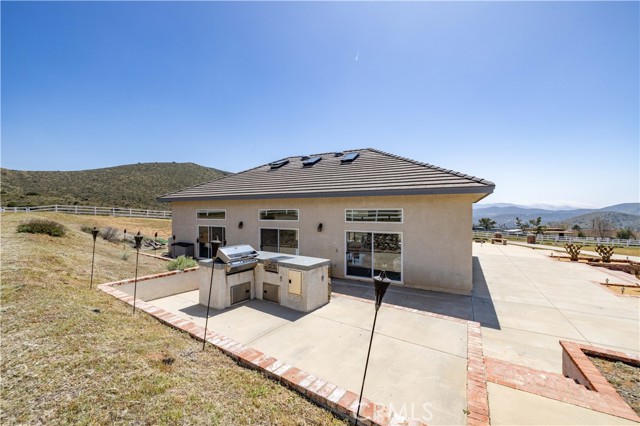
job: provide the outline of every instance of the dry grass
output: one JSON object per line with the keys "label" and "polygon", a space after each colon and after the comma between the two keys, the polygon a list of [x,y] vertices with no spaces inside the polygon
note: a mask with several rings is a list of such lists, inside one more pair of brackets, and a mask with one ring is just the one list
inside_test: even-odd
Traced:
{"label": "dry grass", "polygon": [[640,416],[640,368],[618,361],[591,356],[589,358],[608,381],[616,390],[630,407]]}
{"label": "dry grass", "polygon": [[624,285],[611,285],[601,284],[603,285],[613,292],[620,295],[640,297],[640,286]]}
{"label": "dry grass", "polygon": [[[169,222],[158,220],[69,216],[60,214],[2,214],[1,314],[2,336],[1,346],[2,362],[1,367],[0,424],[120,424],[283,425],[344,424],[328,412],[289,390],[255,372],[239,366],[213,348],[203,353],[199,344],[187,335],[164,326],[144,313],[132,316],[130,307],[95,289],[89,290],[92,238],[79,230],[81,226],[111,226],[169,235]],[[113,281],[133,276],[135,256],[122,260],[122,246],[97,239],[95,283]],[[16,233],[15,228],[21,222],[35,217],[54,219],[65,224],[70,232],[64,237]],[[165,271],[166,263],[161,260],[140,256],[140,275]]]}

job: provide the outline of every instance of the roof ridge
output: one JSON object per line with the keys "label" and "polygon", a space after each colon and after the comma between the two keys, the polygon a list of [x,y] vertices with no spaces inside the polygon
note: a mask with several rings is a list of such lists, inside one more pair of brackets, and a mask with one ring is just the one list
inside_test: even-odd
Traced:
{"label": "roof ridge", "polygon": [[481,178],[475,176],[469,175],[456,171],[452,169],[447,169],[427,163],[421,162],[420,161],[390,153],[374,148],[366,148],[368,150],[397,159],[399,159],[414,164],[426,167],[446,173],[452,174],[456,176],[476,182],[490,185],[494,185],[494,183]]}

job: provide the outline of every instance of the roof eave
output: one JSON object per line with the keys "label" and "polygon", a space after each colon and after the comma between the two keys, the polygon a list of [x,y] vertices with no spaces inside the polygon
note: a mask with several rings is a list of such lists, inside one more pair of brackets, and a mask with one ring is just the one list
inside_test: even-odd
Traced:
{"label": "roof eave", "polygon": [[348,197],[371,196],[392,196],[415,195],[445,195],[468,194],[485,194],[481,199],[493,193],[495,185],[485,185],[480,187],[446,188],[420,189],[390,190],[347,191],[343,192],[325,192],[303,193],[282,193],[242,195],[202,196],[171,197],[167,196],[157,198],[157,201],[162,202],[197,201],[232,200],[250,200],[292,198],[327,198]]}

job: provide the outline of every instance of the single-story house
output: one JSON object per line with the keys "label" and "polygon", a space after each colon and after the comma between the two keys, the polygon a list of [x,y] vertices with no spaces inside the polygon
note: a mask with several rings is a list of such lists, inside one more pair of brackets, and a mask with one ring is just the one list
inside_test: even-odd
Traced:
{"label": "single-story house", "polygon": [[249,244],[259,250],[332,259],[332,277],[369,280],[383,269],[394,283],[411,287],[467,294],[472,291],[472,204],[492,193],[495,187],[493,182],[369,148],[286,158],[160,197],[159,201],[171,203],[173,215],[172,229],[177,242],[195,243],[195,257],[210,257],[209,241],[216,237],[227,244]]}

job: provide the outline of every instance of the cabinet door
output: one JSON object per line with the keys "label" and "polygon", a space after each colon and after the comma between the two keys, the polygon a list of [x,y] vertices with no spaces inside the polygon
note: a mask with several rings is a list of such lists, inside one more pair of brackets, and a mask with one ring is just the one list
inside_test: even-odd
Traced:
{"label": "cabinet door", "polygon": [[302,271],[293,270],[289,270],[288,277],[288,292],[292,294],[302,295]]}
{"label": "cabinet door", "polygon": [[251,283],[248,282],[237,285],[230,287],[231,293],[231,305],[250,299],[250,293]]}
{"label": "cabinet door", "polygon": [[277,303],[279,303],[279,286],[273,284],[267,283],[263,283],[263,299],[269,301]]}

